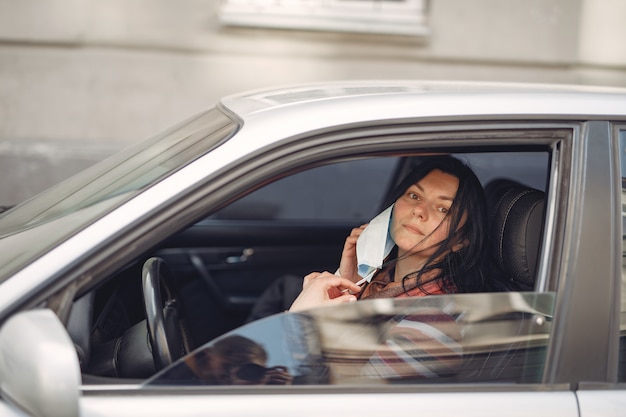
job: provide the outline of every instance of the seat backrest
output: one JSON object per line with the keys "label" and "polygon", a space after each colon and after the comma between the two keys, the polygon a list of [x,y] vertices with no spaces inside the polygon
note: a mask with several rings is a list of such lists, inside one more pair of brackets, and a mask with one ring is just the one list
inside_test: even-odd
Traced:
{"label": "seat backrest", "polygon": [[510,290],[533,290],[535,282],[544,220],[545,193],[541,191],[507,179],[498,179],[492,181],[484,187],[490,211],[489,217],[490,225],[490,248],[492,259],[504,280],[502,284]]}

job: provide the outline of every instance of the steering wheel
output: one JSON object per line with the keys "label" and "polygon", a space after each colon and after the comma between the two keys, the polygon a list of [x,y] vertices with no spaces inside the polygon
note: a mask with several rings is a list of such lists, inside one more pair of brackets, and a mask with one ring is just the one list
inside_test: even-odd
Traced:
{"label": "steering wheel", "polygon": [[[182,330],[179,321],[178,303],[167,285],[171,278],[170,271],[163,259],[156,257],[152,257],[145,262],[142,269],[142,284],[148,333],[155,365],[157,371],[169,365],[186,353]],[[165,301],[161,295],[166,294]]]}

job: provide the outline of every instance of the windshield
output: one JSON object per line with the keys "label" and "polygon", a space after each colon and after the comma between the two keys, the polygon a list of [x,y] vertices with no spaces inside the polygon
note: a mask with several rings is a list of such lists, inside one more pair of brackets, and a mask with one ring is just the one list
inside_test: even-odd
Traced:
{"label": "windshield", "polygon": [[236,126],[233,121],[215,108],[188,119],[163,133],[120,152],[4,213],[0,218],[0,246],[5,254],[12,251],[0,268],[0,280],[22,260],[26,260],[38,255],[135,196],[144,189],[203,155],[234,133]]}
{"label": "windshield", "polygon": [[376,299],[295,313],[278,314],[243,326],[204,345],[147,381],[146,385],[338,385],[404,383],[444,383],[491,382],[538,383],[542,378],[554,307],[554,293],[494,293],[445,295],[396,299]]}

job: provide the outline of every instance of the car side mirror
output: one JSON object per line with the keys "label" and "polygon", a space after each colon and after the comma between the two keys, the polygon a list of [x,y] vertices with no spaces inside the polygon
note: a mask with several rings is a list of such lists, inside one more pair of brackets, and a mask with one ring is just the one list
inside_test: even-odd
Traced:
{"label": "car side mirror", "polygon": [[20,408],[28,414],[37,417],[68,417],[79,416],[79,401],[81,377],[78,358],[72,342],[63,325],[54,313],[48,309],[37,309],[16,314],[6,321],[0,330],[0,394],[7,402]]}

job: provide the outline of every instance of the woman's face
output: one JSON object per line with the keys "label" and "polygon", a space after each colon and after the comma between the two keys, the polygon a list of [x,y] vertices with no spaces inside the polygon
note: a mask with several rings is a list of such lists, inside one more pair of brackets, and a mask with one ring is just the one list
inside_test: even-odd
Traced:
{"label": "woman's face", "polygon": [[459,179],[455,176],[446,173],[436,168],[419,181],[408,188],[403,195],[397,199],[394,206],[390,234],[399,249],[399,256],[408,253],[413,253],[422,258],[427,258],[434,253],[438,246],[448,235],[450,218],[446,216],[452,204],[459,186]]}

